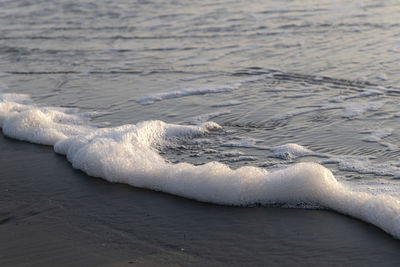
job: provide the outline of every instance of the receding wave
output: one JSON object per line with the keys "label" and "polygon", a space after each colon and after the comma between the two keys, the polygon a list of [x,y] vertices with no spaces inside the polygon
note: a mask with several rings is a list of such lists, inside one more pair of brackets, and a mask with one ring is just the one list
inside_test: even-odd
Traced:
{"label": "receding wave", "polygon": [[[0,125],[4,134],[16,139],[41,144],[54,146],[55,152],[65,155],[74,168],[80,169],[91,176],[99,177],[111,182],[117,182],[164,192],[200,201],[225,205],[247,206],[256,204],[267,205],[283,204],[288,207],[319,207],[333,210],[362,220],[375,225],[400,239],[400,200],[397,195],[383,194],[368,191],[372,185],[365,191],[356,184],[339,182],[327,168],[315,163],[300,163],[288,168],[272,170],[249,166],[233,169],[218,161],[196,166],[185,162],[173,164],[169,162],[160,155],[159,148],[178,139],[188,139],[214,131],[218,131],[222,127],[212,122],[207,122],[197,125],[184,125],[168,124],[161,121],[145,121],[135,125],[130,124],[117,127],[99,128],[90,125],[88,118],[72,110],[63,108],[41,107],[34,105],[26,95],[12,94],[0,94]],[[304,153],[312,153],[294,144],[283,147],[276,147],[276,153],[287,152],[288,147]]]}

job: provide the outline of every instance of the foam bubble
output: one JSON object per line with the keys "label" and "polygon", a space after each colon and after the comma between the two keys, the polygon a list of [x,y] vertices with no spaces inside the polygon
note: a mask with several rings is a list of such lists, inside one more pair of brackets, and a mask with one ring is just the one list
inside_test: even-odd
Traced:
{"label": "foam bubble", "polygon": [[270,148],[271,151],[273,152],[272,157],[274,157],[284,159],[294,159],[296,158],[312,154],[314,153],[310,150],[300,145],[292,143],[291,143],[279,146]]}

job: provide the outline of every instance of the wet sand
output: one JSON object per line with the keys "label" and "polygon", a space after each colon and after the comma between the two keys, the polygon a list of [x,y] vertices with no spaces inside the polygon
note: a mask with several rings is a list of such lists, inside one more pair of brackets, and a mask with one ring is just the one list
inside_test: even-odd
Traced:
{"label": "wet sand", "polygon": [[111,184],[100,179],[92,178],[72,168],[65,158],[54,153],[52,148],[12,140],[0,135],[0,266],[165,266],[221,266],[226,265],[311,266],[349,265],[356,266],[398,266],[400,262],[400,242],[372,225],[329,211],[270,208],[262,207],[244,208],[220,206],[197,202],[165,194],[118,184]]}

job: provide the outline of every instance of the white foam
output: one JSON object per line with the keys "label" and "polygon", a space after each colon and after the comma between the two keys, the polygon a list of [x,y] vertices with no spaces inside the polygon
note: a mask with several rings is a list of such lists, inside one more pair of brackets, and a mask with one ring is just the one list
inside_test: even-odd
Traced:
{"label": "white foam", "polygon": [[32,103],[32,102],[31,98],[27,95],[23,94],[5,93],[4,94],[0,94],[0,103],[7,104],[7,103],[12,104],[12,103],[27,104]]}
{"label": "white foam", "polygon": [[[244,139],[240,139],[228,141],[222,144],[221,146],[228,147],[236,147],[241,148],[239,147],[250,148],[260,148],[260,147],[256,145],[257,141],[257,140],[250,138],[242,138]],[[269,148],[264,148],[267,149]]]}
{"label": "white foam", "polygon": [[289,206],[303,205],[324,207],[371,223],[400,239],[400,200],[392,195],[372,194],[359,189],[352,189],[358,185],[338,182],[329,170],[319,164],[311,163],[300,163],[288,168],[272,171],[254,167],[243,167],[234,170],[219,162],[212,162],[197,166],[185,162],[176,164],[168,163],[158,152],[157,147],[162,146],[179,138],[190,138],[220,128],[216,123],[207,123],[196,126],[188,126],[169,124],[159,121],[147,121],[133,125],[105,128],[95,128],[88,126],[78,114],[69,114],[50,108],[41,108],[2,100],[0,104],[6,107],[2,109],[3,120],[1,126],[5,135],[33,142],[53,145],[56,152],[67,156],[72,165],[92,176],[99,177],[111,182],[117,182],[164,192],[205,202],[229,205],[276,204],[280,203]]}
{"label": "white foam", "polygon": [[38,107],[31,104],[32,102],[28,95],[20,94],[2,94],[0,97],[0,126],[4,134],[15,139],[46,145],[53,145],[57,142],[72,136],[86,134],[94,128],[86,125],[88,117],[77,113],[76,109],[43,107]]}
{"label": "white foam", "polygon": [[208,121],[213,118],[228,114],[231,112],[227,110],[228,111],[223,111],[210,113],[199,115],[191,118],[185,121],[188,123],[191,124],[200,124]]}
{"label": "white foam", "polygon": [[3,133],[8,136],[19,140],[32,142],[35,143],[47,145],[53,145],[57,142],[72,136],[86,134],[90,129],[90,127],[80,125],[82,120],[78,117],[74,115],[70,115],[56,110],[45,108],[28,108],[19,112],[14,112],[13,116],[4,118],[3,120],[2,127]]}
{"label": "white foam", "polygon": [[291,143],[279,146],[270,148],[271,151],[273,152],[272,157],[280,158],[285,160],[292,159],[313,154],[313,151],[310,150],[300,145],[292,143]]}
{"label": "white foam", "polygon": [[208,84],[196,85],[190,85],[182,87],[175,88],[170,91],[145,95],[135,100],[142,105],[147,105],[152,104],[156,102],[165,100],[190,96],[198,95],[213,94],[230,92],[237,89],[241,86],[246,83],[252,82],[264,79],[266,75],[261,75],[257,77],[253,77],[223,84],[212,85]]}
{"label": "white foam", "polygon": [[228,151],[224,151],[218,154],[218,157],[223,158],[225,158],[226,161],[231,162],[250,161],[256,161],[258,158],[254,156],[248,155],[244,155],[244,153],[240,151],[236,150],[230,150]]}
{"label": "white foam", "polygon": [[332,156],[328,159],[324,160],[319,163],[324,164],[332,164],[330,163],[338,164],[338,168],[343,171],[356,172],[362,174],[372,174],[382,176],[389,176],[400,177],[400,170],[398,162],[389,162],[377,164],[373,164],[369,159],[365,157],[355,156]]}
{"label": "white foam", "polygon": [[396,198],[400,199],[400,184],[397,180],[379,179],[368,180],[360,179],[348,181],[344,180],[340,182],[347,184],[345,185],[350,186],[353,191],[360,192],[367,192],[373,195],[389,195]]}
{"label": "white foam", "polygon": [[[222,146],[227,147],[249,148],[253,148],[261,150],[270,150],[272,153],[271,157],[280,158],[280,159],[289,160],[295,159],[299,157],[307,156],[312,155],[318,156],[320,155],[310,150],[303,146],[297,144],[291,143],[279,146],[273,147],[269,147],[256,144],[258,140],[252,139],[240,139],[236,140],[233,140],[223,143]],[[236,151],[231,152],[229,151],[223,153],[228,153],[227,156],[231,153],[235,153]],[[239,154],[243,152],[237,151]]]}
{"label": "white foam", "polygon": [[229,84],[217,85],[195,85],[184,87],[176,88],[172,90],[167,92],[159,93],[149,94],[137,99],[137,102],[144,105],[153,104],[154,102],[161,101],[168,99],[179,98],[188,96],[199,95],[212,94],[229,92],[233,90],[238,88],[242,83],[227,83]]}

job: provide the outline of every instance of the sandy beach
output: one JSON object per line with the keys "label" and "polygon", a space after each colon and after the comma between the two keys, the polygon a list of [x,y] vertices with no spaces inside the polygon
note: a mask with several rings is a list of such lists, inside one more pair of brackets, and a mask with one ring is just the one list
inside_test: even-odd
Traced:
{"label": "sandy beach", "polygon": [[72,168],[65,158],[54,153],[51,148],[12,140],[0,135],[1,162],[0,227],[1,244],[0,249],[0,266],[139,266],[225,266],[230,265],[253,266],[257,265],[280,266],[290,265],[315,266],[347,265],[360,266],[396,266],[400,261],[399,249],[400,242],[372,225],[330,211],[271,208],[262,207],[242,208],[205,204],[165,194],[118,184],[112,184],[88,176]]}

